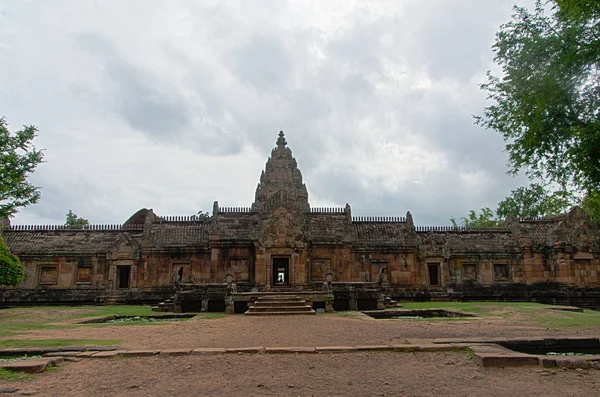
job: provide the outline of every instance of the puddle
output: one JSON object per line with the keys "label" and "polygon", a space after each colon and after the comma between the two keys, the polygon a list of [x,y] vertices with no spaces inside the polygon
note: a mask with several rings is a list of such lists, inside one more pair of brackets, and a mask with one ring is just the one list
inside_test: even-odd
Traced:
{"label": "puddle", "polygon": [[498,343],[503,346],[514,351],[529,354],[555,356],[577,356],[600,355],[600,343],[598,339],[594,338],[587,339],[549,339],[522,341],[509,341]]}
{"label": "puddle", "polygon": [[411,319],[434,318],[450,318],[473,317],[477,317],[473,314],[455,310],[437,309],[402,309],[400,310],[391,310],[369,311],[363,311],[364,314],[376,319]]}
{"label": "puddle", "polygon": [[149,316],[108,316],[99,318],[95,318],[78,322],[80,324],[102,323],[115,324],[148,323],[171,322],[185,321],[196,315],[194,314],[170,314],[172,315]]}

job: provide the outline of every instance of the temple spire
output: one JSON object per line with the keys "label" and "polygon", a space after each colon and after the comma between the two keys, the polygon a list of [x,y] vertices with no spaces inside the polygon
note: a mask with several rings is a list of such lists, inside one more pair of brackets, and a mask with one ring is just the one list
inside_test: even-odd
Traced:
{"label": "temple spire", "polygon": [[271,151],[271,155],[267,161],[256,190],[254,203],[251,205],[254,211],[272,210],[275,206],[286,206],[295,210],[305,212],[310,210],[308,199],[308,193],[306,187],[302,181],[302,175],[299,169],[285,138],[283,131],[280,131],[276,142],[277,146]]}
{"label": "temple spire", "polygon": [[286,140],[284,136],[284,132],[281,130],[279,133],[278,139],[277,139],[276,143],[278,148],[283,149],[287,144]]}

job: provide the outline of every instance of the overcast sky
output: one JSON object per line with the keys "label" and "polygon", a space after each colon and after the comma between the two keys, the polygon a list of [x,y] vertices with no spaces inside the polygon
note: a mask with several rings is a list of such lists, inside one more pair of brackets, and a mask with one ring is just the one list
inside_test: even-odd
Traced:
{"label": "overcast sky", "polygon": [[[309,192],[312,207],[352,205],[353,215],[403,216],[409,209],[418,225],[449,225],[448,218],[465,216],[470,208],[496,207],[498,202],[526,180],[506,175],[507,156],[500,134],[474,126],[471,115],[481,113],[487,101],[478,87],[493,66],[491,48],[498,25],[509,20],[515,0],[265,1],[174,1],[142,0],[0,1],[0,111],[14,131],[24,124],[36,124],[40,131],[35,146],[45,149],[45,161],[30,179],[43,190],[40,202],[21,211],[11,223],[63,223],[69,209],[93,223],[121,223],[141,207],[152,208],[159,215],[192,215],[199,210],[210,211],[215,200],[222,206],[248,206],[253,202],[255,188],[280,129],[284,130]],[[519,0],[519,4],[531,6],[532,1]]]}

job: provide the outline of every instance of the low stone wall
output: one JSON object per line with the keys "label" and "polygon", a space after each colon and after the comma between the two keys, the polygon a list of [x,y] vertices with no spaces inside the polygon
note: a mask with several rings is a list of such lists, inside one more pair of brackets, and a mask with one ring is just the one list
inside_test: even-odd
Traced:
{"label": "low stone wall", "polygon": [[166,287],[156,287],[146,290],[120,290],[114,291],[103,287],[99,288],[90,287],[86,288],[6,288],[0,289],[0,307],[15,306],[38,305],[83,305],[103,303],[106,299],[114,293],[119,295],[120,299],[120,303],[135,304],[155,304],[168,298],[175,292],[173,287],[168,286]]}

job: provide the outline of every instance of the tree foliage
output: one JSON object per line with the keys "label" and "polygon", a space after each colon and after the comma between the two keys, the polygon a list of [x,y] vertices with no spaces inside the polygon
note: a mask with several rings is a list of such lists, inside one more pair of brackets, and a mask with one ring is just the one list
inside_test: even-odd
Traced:
{"label": "tree foliage", "polygon": [[65,226],[71,227],[74,228],[81,228],[84,226],[89,224],[88,220],[77,216],[72,210],[68,210],[70,211],[66,214],[66,219]]}
{"label": "tree foliage", "polygon": [[37,130],[36,126],[24,126],[22,130],[11,133],[4,118],[0,118],[0,218],[6,218],[15,214],[19,208],[35,203],[39,200],[40,196],[39,188],[34,186],[27,181],[27,177],[34,171],[37,165],[43,161],[43,150],[38,150],[32,145],[32,141],[36,136]]}
{"label": "tree foliage", "polygon": [[207,222],[210,221],[211,217],[208,212],[204,212],[201,210],[199,210],[196,214],[192,215],[192,219],[195,220]]}
{"label": "tree foliage", "polygon": [[496,211],[496,215],[500,218],[504,218],[509,215],[513,215],[517,217],[532,217],[557,215],[566,211],[573,205],[575,198],[572,194],[565,189],[558,190],[553,192],[548,191],[543,185],[531,183],[528,187],[520,187],[511,191],[511,195],[500,202]]}
{"label": "tree foliage", "polygon": [[582,201],[581,205],[584,210],[589,214],[594,221],[596,227],[600,229],[600,191],[594,191],[587,194]]}
{"label": "tree foliage", "polygon": [[19,259],[9,251],[1,235],[0,236],[0,285],[11,286],[16,286],[21,283],[25,276],[25,270]]}
{"label": "tree foliage", "polygon": [[516,7],[512,20],[500,27],[493,49],[495,53],[494,61],[503,70],[500,77],[488,72],[488,81],[481,86],[493,103],[484,110],[483,115],[474,117],[478,125],[500,132],[505,140],[512,173],[524,170],[531,176],[565,185],[569,182],[582,191],[600,190],[600,4],[597,0],[550,0],[544,3],[538,0],[532,13],[523,7]]}
{"label": "tree foliage", "polygon": [[470,211],[468,217],[462,217],[459,225],[455,218],[450,218],[451,223],[455,228],[460,226],[473,228],[486,227],[496,227],[502,225],[502,220],[500,220],[494,216],[494,212],[490,208],[486,207],[481,209],[481,213],[477,213],[473,210]]}
{"label": "tree foliage", "polygon": [[[520,187],[511,191],[511,194],[499,203],[495,212],[487,207],[481,209],[481,213],[477,213],[473,210],[470,211],[468,216],[461,218],[460,226],[471,227],[488,227],[501,226],[508,215],[514,216],[518,218],[524,218],[557,215],[566,211],[577,202],[577,198],[571,193],[565,189],[553,191],[549,190],[541,184],[532,183],[527,187]],[[459,226],[454,217],[450,219],[453,226]],[[593,208],[594,202],[591,197],[588,207]],[[589,213],[589,209],[584,207]],[[600,201],[600,195],[598,197]]]}

